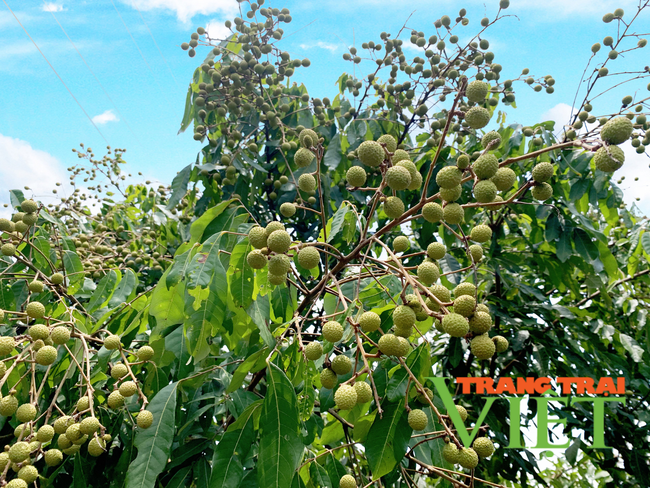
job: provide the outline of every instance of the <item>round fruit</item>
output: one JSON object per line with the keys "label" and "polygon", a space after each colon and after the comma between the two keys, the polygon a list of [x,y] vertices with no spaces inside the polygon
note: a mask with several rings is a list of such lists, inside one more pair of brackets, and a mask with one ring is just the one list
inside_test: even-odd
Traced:
{"label": "round fruit", "polygon": [[459,453],[458,459],[458,463],[465,468],[470,469],[474,469],[478,464],[479,459],[477,453],[471,448],[463,448]]}
{"label": "round fruit", "polygon": [[108,398],[107,402],[110,408],[115,409],[122,407],[124,404],[124,398],[120,393],[119,391],[114,391],[112,392],[111,392]]}
{"label": "round fruit", "polygon": [[38,209],[38,204],[34,201],[30,199],[23,201],[20,206],[22,211],[28,213],[33,213],[37,211]]}
{"label": "round fruit", "polygon": [[44,425],[39,428],[37,432],[36,437],[38,441],[43,443],[48,442],[54,437],[55,433],[54,428],[50,425]]}
{"label": "round fruit", "polygon": [[308,149],[303,147],[304,148],[299,148],[296,152],[294,157],[294,161],[299,168],[307,167],[311,163],[314,158],[314,154]]}
{"label": "round fruit", "polygon": [[45,314],[45,308],[43,304],[39,302],[30,302],[26,307],[25,311],[30,318],[38,319],[42,318]]}
{"label": "round fruit", "polygon": [[379,329],[381,323],[381,319],[379,315],[374,312],[368,311],[370,312],[364,312],[359,318],[359,324],[364,332],[371,332]]}
{"label": "round fruit", "polygon": [[284,202],[280,207],[280,213],[285,217],[289,218],[296,214],[296,206],[292,203],[288,202]]}
{"label": "round fruit", "polygon": [[378,142],[372,141],[365,141],[357,148],[357,154],[362,163],[371,167],[377,167],[384,161],[385,155],[384,149]]}
{"label": "round fruit", "polygon": [[469,324],[470,330],[476,334],[483,334],[489,331],[492,327],[492,318],[489,313],[482,311],[477,310],[471,318],[470,317]]}
{"label": "round fruit", "polygon": [[248,234],[249,242],[254,248],[259,249],[266,247],[267,243],[267,236],[265,232],[265,229],[259,226],[255,226],[250,229]]}
{"label": "round fruit", "polygon": [[357,394],[355,389],[353,386],[344,384],[339,387],[335,393],[334,398],[335,403],[338,408],[342,410],[348,410],[353,409],[357,402]]}
{"label": "round fruit", "polygon": [[36,418],[37,410],[35,406],[31,404],[24,404],[17,408],[16,415],[17,421],[24,422],[28,422],[33,420]]}
{"label": "round fruit", "polygon": [[112,367],[111,372],[111,377],[114,379],[120,379],[125,376],[128,372],[128,371],[127,367],[123,364],[121,363],[117,363]]}
{"label": "round fruit", "polygon": [[443,303],[447,303],[451,302],[451,294],[449,290],[443,285],[434,285],[430,287],[431,293]]}
{"label": "round fruit", "polygon": [[79,425],[79,429],[81,433],[87,435],[91,435],[98,431],[101,426],[99,421],[94,417],[87,417],[81,421]]}
{"label": "round fruit", "polygon": [[88,452],[91,456],[96,457],[102,455],[105,451],[105,443],[103,439],[95,437],[89,442],[88,448]]}
{"label": "round fruit", "polygon": [[544,201],[553,196],[553,188],[550,184],[546,183],[536,184],[532,189],[531,194],[533,198],[539,201]]}
{"label": "round fruit", "polygon": [[441,169],[438,173],[436,177],[436,182],[440,188],[451,189],[456,187],[461,184],[462,176],[462,172],[455,166],[446,166]]}
{"label": "round fruit", "polygon": [[617,145],[621,144],[630,138],[633,130],[633,122],[626,117],[617,117],[608,121],[601,129],[601,139],[609,144]]}
{"label": "round fruit", "polygon": [[463,170],[469,167],[470,161],[469,155],[463,154],[457,157],[456,164],[458,168]]}
{"label": "round fruit", "polygon": [[324,369],[320,375],[320,380],[323,388],[329,389],[333,389],[337,383],[338,379],[336,374],[330,369]]}
{"label": "round fruit", "polygon": [[395,138],[391,135],[389,134],[385,134],[380,137],[377,140],[378,143],[382,143],[385,144],[386,148],[389,152],[393,153],[396,151],[397,147],[397,142]]}
{"label": "round fruit", "polygon": [[27,488],[28,484],[25,480],[18,478],[12,479],[14,480],[9,481],[5,487],[6,488]]}
{"label": "round fruit", "polygon": [[468,317],[474,314],[474,312],[476,305],[476,301],[474,297],[467,295],[462,295],[454,300],[453,304],[454,312],[463,316]]}
{"label": "round fruit", "polygon": [[418,278],[420,282],[428,286],[431,285],[438,280],[440,276],[440,272],[437,266],[430,262],[423,262],[418,266],[417,271]]}
{"label": "round fruit", "polygon": [[483,180],[477,182],[473,190],[475,198],[478,203],[488,203],[493,201],[497,195],[497,188],[495,184],[490,180]]}
{"label": "round fruit", "polygon": [[305,346],[305,355],[308,360],[314,361],[318,359],[322,356],[323,352],[323,348],[320,342],[315,341],[311,342]]}
{"label": "round fruit", "polygon": [[484,127],[489,123],[490,119],[490,114],[488,110],[482,107],[476,106],[469,109],[465,114],[465,120],[470,127],[474,129],[480,129]]}
{"label": "round fruit", "polygon": [[445,460],[450,463],[455,464],[459,464],[459,451],[457,447],[453,442],[449,442],[443,447],[442,454]]}
{"label": "round fruit", "polygon": [[[402,167],[408,170],[412,181],[419,176],[421,179],[421,175],[418,170],[414,163],[408,159],[403,159],[393,165],[395,166]],[[410,186],[409,189],[413,189]]]}
{"label": "round fruit", "polygon": [[477,296],[477,292],[476,287],[473,283],[465,282],[458,285],[454,288],[453,293],[454,297],[457,298],[463,295],[469,295],[475,297]]}
{"label": "round fruit", "polygon": [[489,89],[489,85],[486,83],[478,80],[470,82],[466,89],[466,96],[470,102],[478,103],[483,102],[488,93]]}
{"label": "round fruit", "polygon": [[337,355],[331,362],[331,369],[338,375],[344,375],[350,372],[352,368],[352,364],[350,359],[346,356],[342,355]]}
{"label": "round fruit", "polygon": [[490,359],[496,352],[496,348],[494,343],[488,334],[483,334],[477,336],[473,338],[470,344],[471,353],[480,360]]}
{"label": "round fruit", "polygon": [[320,261],[320,254],[317,248],[313,246],[308,246],[303,248],[298,252],[297,259],[298,257],[298,262],[303,268],[308,269],[313,269],[317,267]]}
{"label": "round fruit", "polygon": [[50,280],[53,284],[58,285],[59,285],[63,284],[64,280],[64,276],[60,273],[54,273],[50,278]]}
{"label": "round fruit", "polygon": [[84,434],[81,432],[79,424],[73,423],[73,424],[69,426],[66,430],[65,435],[70,441],[74,443],[83,437]]}
{"label": "round fruit", "polygon": [[57,350],[52,346],[44,346],[36,352],[35,360],[37,364],[44,365],[46,366],[52,364],[56,361],[57,355]]}
{"label": "round fruit", "polygon": [[145,410],[141,410],[138,415],[136,419],[137,425],[139,428],[146,429],[152,425],[153,421],[153,415],[151,411]]}
{"label": "round fruit", "polygon": [[16,443],[12,445],[8,452],[9,458],[12,462],[16,463],[20,463],[26,460],[29,457],[30,451],[29,443],[21,441]]}
{"label": "round fruit", "polygon": [[508,341],[505,337],[501,336],[496,336],[492,338],[495,343],[497,353],[501,353],[506,351],[507,350],[509,346],[509,342]]}
{"label": "round fruit", "polygon": [[316,132],[310,129],[305,129],[300,132],[299,137],[299,141],[303,147],[308,148],[315,146],[319,143],[319,138]]}
{"label": "round fruit", "polygon": [[268,248],[272,251],[277,253],[282,254],[286,253],[291,245],[291,238],[288,233],[284,230],[276,230],[271,233],[268,237],[267,242]]}
{"label": "round fruit", "polygon": [[154,351],[152,347],[151,347],[147,345],[140,347],[137,352],[137,356],[140,361],[148,361],[152,359],[154,355]]}
{"label": "round fruit", "polygon": [[306,173],[299,176],[298,185],[299,189],[305,192],[311,192],[316,190],[316,186],[317,184],[316,180],[312,174]]}
{"label": "round fruit", "polygon": [[446,247],[443,243],[435,242],[431,242],[427,247],[426,251],[428,256],[432,259],[437,260],[441,259],[445,256],[446,252]]}
{"label": "round fruit", "polygon": [[28,335],[35,341],[39,340],[44,340],[48,338],[50,334],[49,329],[46,325],[40,324],[36,324],[38,325],[31,326],[28,331]]}
{"label": "round fruit", "polygon": [[256,269],[263,269],[267,264],[267,259],[265,255],[258,249],[253,249],[247,256],[247,262],[251,268]]}
{"label": "round fruit", "polygon": [[126,381],[121,384],[119,388],[119,392],[124,398],[129,397],[133,395],[137,392],[137,387],[134,381]]}
{"label": "round fruit", "polygon": [[443,217],[446,223],[451,224],[459,224],[463,221],[464,217],[464,209],[459,204],[455,203],[450,203],[444,207],[443,212]]}
{"label": "round fruit", "polygon": [[368,383],[362,381],[354,383],[354,388],[357,395],[357,403],[360,404],[366,403],[372,400],[373,395],[371,387]]}
{"label": "round fruit", "polygon": [[[286,255],[282,254],[277,254],[272,256],[268,263],[269,274],[279,275],[283,275],[287,273],[290,268],[291,264],[289,259]],[[284,232],[283,230],[279,232]]]}
{"label": "round fruit", "polygon": [[398,191],[406,189],[411,183],[411,176],[408,170],[401,166],[394,166],[389,168],[385,175],[388,186],[393,190]]}
{"label": "round fruit", "polygon": [[409,249],[410,245],[408,238],[405,236],[397,236],[393,241],[393,248],[394,252],[400,253],[405,251]]}
{"label": "round fruit", "polygon": [[593,158],[596,168],[600,170],[600,171],[612,173],[619,169],[624,164],[625,156],[623,150],[616,146],[609,146],[598,149]]}
{"label": "round fruit", "polygon": [[[494,131],[489,131],[482,137],[481,142],[482,148],[487,149],[489,145],[491,150],[498,148],[501,143],[501,137],[498,132]],[[492,142],[497,141],[499,142]]]}
{"label": "round fruit", "polygon": [[484,154],[477,159],[472,166],[474,172],[479,180],[486,180],[491,178],[496,175],[499,168],[498,159],[492,154]]}
{"label": "round fruit", "polygon": [[532,170],[532,174],[533,180],[537,183],[541,183],[546,182],[553,176],[554,168],[552,164],[548,162],[541,162],[534,166]]}
{"label": "round fruit", "polygon": [[480,224],[471,229],[470,235],[470,239],[476,242],[483,243],[489,241],[492,237],[492,231],[490,227],[484,224]]}
{"label": "round fruit", "polygon": [[440,188],[440,196],[444,201],[449,202],[453,202],[459,199],[462,195],[463,190],[461,185],[458,185],[450,189]]}
{"label": "round fruit", "polygon": [[498,191],[507,191],[513,187],[516,180],[516,174],[511,168],[503,167],[498,169],[494,176],[490,179],[495,185]]}
{"label": "round fruit", "polygon": [[425,220],[432,223],[436,223],[441,221],[443,217],[443,211],[442,207],[438,204],[429,202],[430,203],[425,204],[422,210],[422,214]]}
{"label": "round fruit", "polygon": [[56,433],[60,435],[65,434],[67,428],[74,424],[74,419],[69,416],[64,416],[57,419],[54,423],[54,429]]}
{"label": "round fruit", "polygon": [[121,344],[121,342],[119,336],[111,334],[107,336],[104,340],[104,347],[108,350],[114,350],[120,348]]}
{"label": "round fruit", "polygon": [[485,437],[480,437],[475,439],[472,446],[475,452],[482,458],[486,458],[490,456],[494,453],[495,449],[493,442],[489,438]]}
{"label": "round fruit", "polygon": [[271,233],[278,230],[285,230],[285,227],[281,222],[277,221],[270,221],[264,229],[267,240]]}
{"label": "round fruit", "polygon": [[391,196],[386,199],[383,206],[384,211],[388,217],[392,219],[396,219],[400,217],[404,214],[405,207],[403,201],[397,197]]}
{"label": "round fruit", "polygon": [[343,327],[338,322],[334,321],[328,321],[323,325],[322,332],[324,339],[331,343],[335,343],[341,340],[343,336]]}
{"label": "round fruit", "polygon": [[428,403],[427,396],[429,400],[433,400],[434,395],[432,390],[428,388],[424,388],[424,393],[418,393],[417,400],[421,403],[426,405],[430,404]]}
{"label": "round fruit", "polygon": [[416,317],[415,313],[411,307],[404,305],[398,305],[393,311],[392,318],[393,316],[393,322],[396,327],[403,328],[408,328],[414,326],[416,321]]}
{"label": "round fruit", "polygon": [[287,276],[286,274],[277,275],[270,273],[268,273],[267,277],[268,283],[274,286],[282,285],[286,282]]}
{"label": "round fruit", "polygon": [[477,263],[482,259],[483,255],[483,247],[477,244],[473,245],[469,246],[469,252],[472,259],[475,263]]}
{"label": "round fruit", "polygon": [[408,421],[409,425],[413,430],[417,431],[421,431],[425,429],[428,423],[427,415],[423,410],[419,409],[412,409],[408,415]]}
{"label": "round fruit", "polygon": [[446,333],[453,337],[464,337],[469,331],[469,324],[467,319],[463,316],[457,313],[449,313],[443,317],[442,322],[442,326]]}
{"label": "round fruit", "polygon": [[5,256],[14,256],[16,252],[16,249],[14,245],[9,243],[8,243],[1,245],[0,252]]}
{"label": "round fruit", "polygon": [[71,335],[70,330],[66,327],[62,326],[58,326],[53,328],[50,335],[52,340],[54,344],[58,344],[61,345],[67,343],[69,340]]}
{"label": "round fruit", "polygon": [[43,291],[44,287],[44,283],[38,280],[33,280],[33,281],[29,283],[28,288],[32,293],[39,293]]}
{"label": "round fruit", "polygon": [[53,467],[59,465],[63,460],[63,455],[61,451],[57,449],[50,449],[44,453],[44,458],[45,462],[48,466]]}
{"label": "round fruit", "polygon": [[353,476],[349,475],[345,474],[347,475],[342,476],[339,482],[339,487],[342,488],[356,488],[357,486],[356,482]]}
{"label": "round fruit", "polygon": [[393,334],[385,334],[380,338],[378,342],[379,350],[384,354],[388,356],[397,356],[401,352],[402,348],[398,337]]}
{"label": "round fruit", "polygon": [[365,184],[367,177],[366,171],[362,167],[358,166],[353,166],[346,172],[346,178],[350,186],[355,187],[361,187]]}

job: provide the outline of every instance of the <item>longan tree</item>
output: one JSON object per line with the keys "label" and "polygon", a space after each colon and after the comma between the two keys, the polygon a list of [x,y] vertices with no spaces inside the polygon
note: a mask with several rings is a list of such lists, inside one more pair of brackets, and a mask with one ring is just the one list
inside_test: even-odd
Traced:
{"label": "longan tree", "polygon": [[[363,78],[342,74],[335,99],[317,98],[290,79],[311,64],[279,49],[290,11],[242,1],[241,15],[225,25],[233,32],[227,39],[212,39],[202,27],[182,47],[192,56],[209,52],[191,80],[181,130],[194,127],[194,139],[204,144],[195,163],[181,169],[169,187],[123,186],[123,150],[111,150],[99,161],[90,147],[76,151],[81,162],[70,169],[74,193],[48,208],[14,190],[12,220],[0,219],[2,235],[0,372],[6,452],[1,454],[2,480],[8,487],[89,485],[95,487],[196,487],[517,486],[592,482],[596,468],[605,474],[593,483],[640,486],[648,479],[648,344],[645,334],[650,245],[645,219],[623,204],[621,191],[610,177],[625,163],[624,143],[643,155],[648,144],[648,100],[637,86],[650,76],[646,69],[611,74],[619,53],[631,56],[647,42],[632,26],[647,5],[640,5],[629,20],[620,8],[602,19],[617,26],[616,36],[605,37],[606,55],[595,44],[578,93],[575,115],[563,128],[550,123],[505,126],[499,107],[515,105],[516,89],[554,92],[553,76],[536,77],[525,68],[517,78],[504,79],[485,34],[504,17],[509,1],[502,0],[494,18],[481,19],[477,34],[468,36],[466,11],[436,20],[434,34],[403,29],[350,49],[343,59],[368,70]],[[629,390],[626,402],[605,404],[606,451],[587,449],[595,435],[593,411],[579,403],[553,412],[566,420],[565,433],[582,430],[555,469],[541,469],[525,449],[506,449],[513,422],[502,394],[483,417],[483,398],[451,390],[454,404],[449,412],[433,383],[438,377],[625,376]],[[620,107],[595,109],[602,92],[629,87]],[[454,418],[476,434],[468,445]],[[407,59],[403,42],[411,42],[420,55]]]}

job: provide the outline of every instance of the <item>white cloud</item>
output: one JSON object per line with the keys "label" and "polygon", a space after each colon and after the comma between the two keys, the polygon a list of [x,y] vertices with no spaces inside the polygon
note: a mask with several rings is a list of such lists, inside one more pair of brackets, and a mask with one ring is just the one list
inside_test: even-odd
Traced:
{"label": "white cloud", "polygon": [[122,0],[123,2],[140,10],[144,10],[165,9],[174,11],[181,22],[189,22],[193,16],[199,14],[208,15],[218,13],[225,16],[230,16],[239,11],[239,5],[236,0]]}
{"label": "white cloud", "polygon": [[300,44],[300,48],[305,49],[319,48],[327,50],[331,52],[337,51],[341,49],[341,45],[322,41],[318,41],[314,43],[304,44]]}
{"label": "white cloud", "polygon": [[100,125],[105,124],[109,122],[116,122],[120,119],[114,114],[113,110],[107,110],[101,114],[92,117],[92,121],[96,124]]}
{"label": "white cloud", "polygon": [[[19,189],[24,191],[25,195],[39,199],[46,203],[50,203],[57,199],[51,192],[57,182],[63,182],[66,178],[64,169],[58,160],[47,152],[33,148],[28,142],[0,134],[0,203],[10,203],[9,190]],[[6,215],[10,211],[0,206],[0,214]],[[24,186],[28,186],[30,191],[22,190]]]}
{"label": "white cloud", "polygon": [[223,21],[214,19],[209,21],[205,27],[208,36],[213,39],[217,39],[222,40],[228,38],[232,34],[231,30],[226,27]]}
{"label": "white cloud", "polygon": [[60,12],[64,10],[63,5],[52,2],[47,2],[49,3],[45,3],[42,7],[42,10],[46,12]]}
{"label": "white cloud", "polygon": [[555,132],[556,134],[561,132],[564,125],[569,124],[573,111],[571,106],[565,103],[560,103],[558,104],[542,114],[540,118],[540,122],[548,121],[550,120],[555,122]]}

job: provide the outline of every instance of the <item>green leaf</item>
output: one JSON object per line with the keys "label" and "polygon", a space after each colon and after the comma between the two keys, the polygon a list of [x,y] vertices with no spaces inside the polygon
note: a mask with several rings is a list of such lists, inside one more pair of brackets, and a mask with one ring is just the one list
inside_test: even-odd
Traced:
{"label": "green leaf", "polygon": [[252,302],[246,311],[260,331],[260,334],[266,345],[271,348],[275,347],[275,340],[269,329],[267,322],[270,316],[270,307],[268,295],[258,296],[256,300]]}
{"label": "green leaf", "polygon": [[147,429],[138,429],[135,438],[134,444],[138,451],[136,459],[131,462],[126,475],[125,488],[154,488],[158,476],[165,468],[169,456],[174,435],[176,400],[177,389],[178,383],[174,382],[159,391],[148,406],[148,410],[153,414],[153,424]]}
{"label": "green leaf", "polygon": [[324,488],[328,488],[332,486],[327,470],[316,462],[312,462],[314,463],[310,463],[309,468],[310,478],[314,481],[316,486]]}
{"label": "green leaf", "polygon": [[369,465],[373,475],[373,480],[376,480],[392,471],[405,454],[412,431],[408,423],[406,412],[404,408],[404,399],[402,398],[397,402],[383,402],[384,411],[382,417],[377,416],[368,434],[367,440],[364,444]]}
{"label": "green leaf", "polygon": [[255,439],[254,418],[255,411],[261,406],[261,402],[256,402],[248,407],[237,420],[228,429],[219,442],[214,453],[210,483],[210,488],[238,488],[243,477],[243,464]]}
{"label": "green leaf", "polygon": [[566,459],[571,465],[575,465],[575,464],[581,444],[581,439],[577,439],[566,449],[565,454]]}
{"label": "green leaf", "polygon": [[10,190],[9,193],[10,193],[10,197],[11,205],[15,208],[20,206],[20,205],[25,199],[23,192],[20,190]]}
{"label": "green leaf", "polygon": [[189,290],[198,287],[207,287],[213,278],[213,273],[217,273],[224,280],[226,273],[219,259],[219,252],[221,248],[220,240],[222,233],[217,233],[206,240],[199,250],[193,257],[187,269],[187,286]]}
{"label": "green leaf", "polygon": [[77,253],[69,250],[63,250],[63,263],[66,276],[69,281],[68,291],[73,294],[77,292],[84,280],[84,269],[80,259]]}
{"label": "green leaf", "polygon": [[587,232],[579,228],[574,228],[574,241],[576,250],[585,260],[589,261],[597,258],[599,254],[598,249]]}
{"label": "green leaf", "polygon": [[230,261],[230,265],[228,270],[230,290],[235,305],[246,308],[251,304],[255,278],[253,270],[247,263],[246,258],[252,247],[247,240],[236,245],[231,254]]}
{"label": "green leaf", "polygon": [[172,210],[181,200],[185,195],[187,191],[187,188],[192,170],[192,165],[190,164],[181,170],[174,178],[171,185],[172,193],[166,207],[168,210]]}
{"label": "green leaf", "polygon": [[650,254],[650,233],[648,232],[644,232],[641,238],[641,241],[643,249],[647,254]]}
{"label": "green leaf", "polygon": [[559,241],[557,245],[556,254],[559,260],[563,263],[567,261],[572,254],[571,237],[571,233],[566,228],[565,231],[561,233]]}
{"label": "green leaf", "polygon": [[332,218],[331,223],[331,228],[328,235],[328,242],[331,242],[334,237],[340,232],[343,226],[345,221],[345,217],[349,209],[347,204],[343,204],[336,212]]}
{"label": "green leaf", "polygon": [[233,200],[228,200],[222,202],[215,206],[209,209],[199,218],[193,223],[190,229],[190,233],[191,237],[190,244],[203,241],[203,235],[208,225],[224,211],[231,202]]}
{"label": "green leaf", "polygon": [[274,488],[290,486],[296,470],[299,465],[304,447],[299,435],[299,416],[295,391],[289,380],[281,369],[272,363],[268,365],[267,382],[267,392],[262,407],[260,419],[260,436],[258,460],[258,479],[260,488]]}
{"label": "green leaf", "polygon": [[124,303],[131,294],[137,285],[138,281],[137,277],[131,269],[128,268],[124,270],[124,275],[115,290],[108,303],[109,308],[116,307]]}
{"label": "green leaf", "polygon": [[121,275],[120,271],[110,270],[100,281],[90,299],[86,309],[88,312],[92,312],[100,307],[109,300],[113,293],[116,285],[120,279]]}
{"label": "green leaf", "polygon": [[173,325],[182,323],[185,318],[184,308],[185,304],[184,300],[185,288],[185,284],[181,282],[169,288],[166,285],[166,278],[169,268],[154,289],[152,295],[151,302],[149,308],[149,314],[156,318],[158,327],[162,329]]}
{"label": "green leaf", "polygon": [[341,162],[342,156],[341,144],[340,135],[337,133],[330,141],[324,156],[323,161],[324,165],[331,171],[335,171]]}
{"label": "green leaf", "polygon": [[194,310],[194,300],[186,300],[186,315],[188,316],[185,326],[188,341],[187,346],[190,353],[197,361],[205,358],[209,353],[209,345],[208,340],[217,334],[225,316],[227,295],[227,286],[225,280],[225,271],[219,261],[217,266],[222,269],[222,273],[216,273],[210,284],[208,293],[206,298],[202,300],[198,309]]}
{"label": "green leaf", "polygon": [[[185,131],[190,125],[194,118],[194,105],[192,99],[193,92],[191,83],[190,84],[186,98],[185,108],[183,117],[181,122],[181,126],[177,134],[179,134]],[[198,70],[199,69],[195,70],[195,75]]]}

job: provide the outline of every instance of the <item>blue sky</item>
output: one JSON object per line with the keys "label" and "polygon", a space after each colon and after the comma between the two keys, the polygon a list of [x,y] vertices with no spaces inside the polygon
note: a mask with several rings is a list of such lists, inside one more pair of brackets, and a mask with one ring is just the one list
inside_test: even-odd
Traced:
{"label": "blue sky", "polygon": [[[239,5],[231,0],[105,0],[81,1],[3,0],[9,5],[112,147],[126,148],[129,172],[168,183],[178,170],[194,160],[200,147],[188,133],[177,135],[188,82],[199,59],[207,52],[200,50],[193,60],[179,47],[198,26],[210,26],[211,32],[223,32],[223,21],[233,16]],[[28,38],[4,3],[0,7],[0,202],[8,202],[7,189],[29,185],[44,202],[54,182],[67,179],[65,168],[78,161],[70,150],[82,141],[99,155],[106,144]],[[632,13],[635,1],[610,2],[599,0],[548,1],[512,0],[506,17],[487,36],[496,61],[504,66],[502,78],[516,77],[525,66],[535,75],[552,74],[556,80],[554,95],[536,94],[522,85],[517,93],[519,109],[509,111],[508,122],[536,123],[543,118],[565,119],[592,44],[615,32],[615,23],[605,24],[600,20],[603,14],[619,6]],[[412,1],[406,9],[400,2],[379,0],[302,2],[288,1],[264,5],[290,9],[294,21],[285,27],[285,39],[278,44],[294,56],[312,60],[311,68],[299,70],[293,81],[306,83],[312,96],[335,96],[334,83],[339,74],[352,67],[341,59],[346,47],[379,38],[381,30],[395,34],[410,16],[407,27],[433,34],[433,21],[445,14],[454,18],[461,7],[466,7],[471,24],[459,33],[461,41],[475,32],[482,17],[496,15],[498,2]],[[647,63],[647,48],[617,59],[617,69],[637,69]],[[618,110],[622,96],[634,91],[623,87],[603,97],[602,112]],[[623,171],[639,177],[647,170],[647,157],[635,157]],[[55,20],[59,21],[102,84],[97,83]],[[645,12],[637,23],[636,32],[650,32],[650,12]],[[649,193],[645,187],[630,185],[626,192],[630,198]],[[648,80],[633,87],[643,96]]]}

